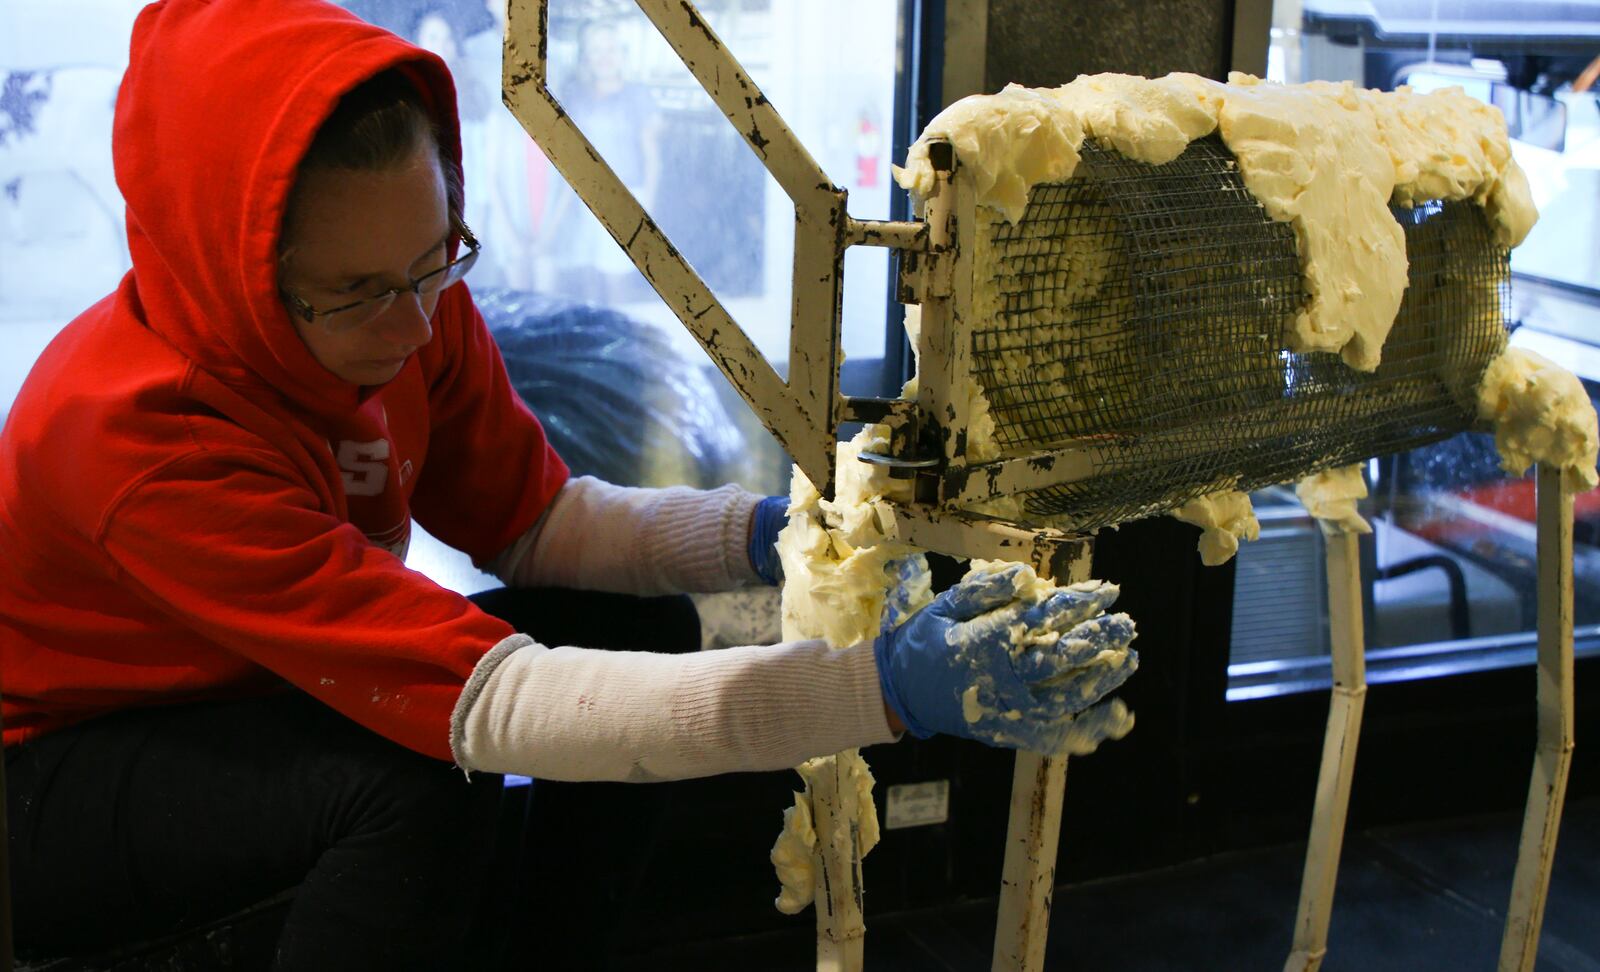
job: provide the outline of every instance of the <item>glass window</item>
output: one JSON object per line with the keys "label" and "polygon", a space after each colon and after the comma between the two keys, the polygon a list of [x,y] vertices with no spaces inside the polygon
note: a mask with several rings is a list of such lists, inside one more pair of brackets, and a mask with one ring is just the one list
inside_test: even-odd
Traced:
{"label": "glass window", "polygon": [[[1542,217],[1526,242],[1512,253],[1512,340],[1576,371],[1593,399],[1600,399],[1600,122],[1596,94],[1600,63],[1600,3],[1522,3],[1515,21],[1504,18],[1504,3],[1388,0],[1353,5],[1333,0],[1277,0],[1269,55],[1268,77],[1277,81],[1348,80],[1372,89],[1462,87],[1469,95],[1500,107],[1508,120],[1514,155],[1526,172]],[[1531,660],[1535,612],[1533,480],[1504,475],[1490,436],[1469,432],[1442,443],[1370,461],[1365,468],[1371,497],[1363,509],[1375,532],[1361,542],[1369,678],[1376,682],[1524,663]],[[1237,700],[1329,684],[1325,583],[1320,532],[1286,487],[1256,493],[1262,540],[1242,547],[1237,565],[1229,697]],[[1600,650],[1600,498],[1584,493],[1576,501],[1575,607],[1579,652]]]}
{"label": "glass window", "polygon": [[[343,0],[349,10],[443,56],[457,80],[467,193],[465,219],[485,245],[469,283],[500,343],[510,373],[575,471],[635,485],[740,483],[765,493],[787,490],[788,460],[709,360],[500,102],[500,58],[505,0]],[[145,0],[0,0],[0,421],[41,349],[68,320],[110,291],[129,266],[121,202],[111,172],[110,135],[115,92],[126,63],[131,22]],[[549,66],[552,89],[587,135],[781,374],[786,370],[794,218],[790,201],[635,5],[604,0],[551,0]],[[892,182],[889,172],[900,4],[889,0],[705,0],[697,6],[835,183],[849,192],[850,212],[858,218],[888,218]],[[846,255],[843,316],[847,371],[884,354],[888,251],[857,247]],[[491,583],[417,530],[410,563],[460,590]]]}
{"label": "glass window", "polygon": [[127,61],[128,36],[142,0],[7,0],[0,4],[0,421],[8,411],[29,369],[43,347],[70,318],[112,290],[129,266],[121,201],[112,173],[110,137],[114,97]]}
{"label": "glass window", "polygon": [[[552,0],[549,66],[552,91],[621,178],[771,360],[781,367],[788,352],[794,207],[741,138],[637,7],[580,0]],[[848,191],[852,216],[883,219],[889,216],[889,129],[893,107],[897,5],[887,2],[745,0],[698,4],[707,20],[834,182]],[[606,295],[688,340],[688,335],[569,190],[561,184],[551,188],[546,236],[562,255],[539,266],[545,290],[587,298]],[[883,350],[887,250],[854,247],[846,256],[844,349],[848,358],[879,357]]]}

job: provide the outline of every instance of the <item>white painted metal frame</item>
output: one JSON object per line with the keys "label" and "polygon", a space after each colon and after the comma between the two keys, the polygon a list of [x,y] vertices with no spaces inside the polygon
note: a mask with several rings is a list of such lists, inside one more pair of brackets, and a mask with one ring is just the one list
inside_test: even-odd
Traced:
{"label": "white painted metal frame", "polygon": [[[996,972],[1038,972],[1043,969],[1058,855],[1067,758],[1018,751],[1015,762],[1001,887],[991,968]],[[1059,584],[1076,583],[1090,579],[1093,546],[1086,540],[1075,552],[1065,570],[1052,575]]]}
{"label": "white painted metal frame", "polygon": [[817,836],[813,905],[816,912],[816,965],[819,972],[862,972],[866,931],[863,904],[864,890],[860,836],[859,792],[846,769],[854,753],[824,757],[817,768],[804,774],[810,785],[813,828]]}
{"label": "white painted metal frame", "polygon": [[789,381],[780,377],[559,104],[547,85],[548,0],[509,0],[502,68],[504,102],[568,182],[810,479],[831,496],[834,460],[834,433],[847,407],[837,388],[842,253],[847,245],[915,245],[920,226],[850,221],[845,210],[846,194],[829,179],[691,4],[682,0],[637,0],[638,4],[796,206]]}
{"label": "white painted metal frame", "polygon": [[996,972],[1038,972],[1043,969],[1056,870],[1067,761],[1066,756],[1052,757],[1020,750],[1016,752],[1002,878],[991,967]]}
{"label": "white painted metal frame", "polygon": [[[1499,972],[1533,972],[1574,742],[1573,675],[1573,493],[1571,475],[1542,464],[1536,469],[1538,556],[1537,744],[1498,968]],[[1291,951],[1284,972],[1317,972],[1325,958],[1338,867],[1366,689],[1363,653],[1361,593],[1356,535],[1341,533],[1326,537],[1333,692]]]}
{"label": "white painted metal frame", "polygon": [[[901,424],[917,421],[908,403],[848,400],[837,389],[843,251],[850,245],[885,245],[915,254],[929,248],[929,225],[850,219],[844,191],[835,187],[688,0],[635,0],[795,204],[796,224],[789,380],[783,381],[558,103],[547,84],[548,0],[510,0],[501,74],[505,104],[811,481],[832,496],[837,426],[844,420],[889,418]],[[963,465],[967,407],[964,390],[971,342],[964,325],[971,289],[948,287],[954,272],[970,282],[973,220],[956,220],[956,194],[946,191],[932,235],[938,240],[915,298],[924,301],[923,366],[921,405],[942,418],[944,464]],[[818,968],[830,972],[857,972],[862,966],[865,937],[855,790],[842,778],[841,760],[832,757],[813,778],[812,807],[818,845]],[[996,968],[1035,968],[1042,958],[1065,761],[1020,756],[1017,774],[1025,789],[1013,794],[1013,844],[1024,829],[1019,848],[1008,852],[1002,918],[1015,913],[1019,928],[1000,930],[1006,952],[1039,957],[1030,965],[1001,964],[1002,944],[996,944]],[[1088,576],[1087,543],[1056,531],[1032,531],[935,507],[936,503],[896,512],[901,540],[960,556],[988,556],[1033,563],[1044,574]]]}
{"label": "white painted metal frame", "polygon": [[[1088,579],[1090,541],[1055,530],[1029,530],[957,510],[972,501],[1088,477],[1097,459],[1086,447],[970,465],[966,452],[975,218],[953,149],[933,146],[938,187],[927,201],[925,222],[857,221],[847,215],[845,191],[835,187],[688,0],[635,0],[795,204],[796,223],[789,379],[784,382],[565,112],[547,87],[548,0],[509,0],[502,77],[506,105],[811,481],[832,496],[837,428],[841,421],[886,419],[909,431],[908,448],[917,449],[920,418],[938,438],[938,460],[922,472],[917,504],[895,508],[896,534],[907,543],[955,555],[1032,562],[1043,576]],[[1499,972],[1532,970],[1573,744],[1572,685],[1572,489],[1563,473],[1539,468],[1539,738]],[[1288,972],[1312,972],[1321,966],[1326,940],[1365,690],[1358,569],[1353,535],[1328,538],[1328,572],[1335,684]],[[908,297],[922,305],[918,402],[850,400],[838,392],[838,356],[843,252],[850,245],[888,246],[906,252]],[[1037,972],[1043,964],[1065,776],[1065,760],[1023,753],[1017,756],[993,969]],[[865,931],[853,789],[840,779],[837,760],[814,788],[813,808],[819,840],[818,968],[846,972],[860,970]]]}
{"label": "white painted metal frame", "polygon": [[1317,972],[1324,958],[1366,691],[1361,583],[1357,533],[1342,531],[1324,535],[1333,678],[1333,685],[1320,772],[1291,951],[1284,972]]}
{"label": "white painted metal frame", "polygon": [[1498,966],[1499,972],[1533,972],[1574,744],[1573,484],[1571,474],[1542,464],[1536,469],[1537,519],[1537,639],[1537,743],[1511,897]]}
{"label": "white painted metal frame", "polygon": [[968,425],[971,345],[970,336],[972,257],[975,249],[972,193],[950,142],[934,141],[928,147],[934,173],[934,185],[922,204],[929,238],[916,294],[921,306],[921,325],[917,338],[918,387],[916,400],[921,414],[934,417],[940,439],[938,446],[944,468],[964,461]]}
{"label": "white painted metal frame", "polygon": [[[944,489],[954,471],[966,469],[971,377],[973,262],[977,221],[975,199],[951,144],[936,141],[929,146],[936,182],[924,205],[929,234],[918,341],[918,403],[923,414],[937,417],[944,470],[938,501],[945,503],[960,502],[964,495]],[[1037,972],[1043,968],[1051,899],[1054,885],[1067,759],[1019,751],[1016,755],[992,964],[994,972]],[[1034,549],[1054,549],[1056,556],[1032,556],[1039,573],[1070,583],[1089,579],[1093,546],[1088,541],[1047,530],[1035,536]]]}

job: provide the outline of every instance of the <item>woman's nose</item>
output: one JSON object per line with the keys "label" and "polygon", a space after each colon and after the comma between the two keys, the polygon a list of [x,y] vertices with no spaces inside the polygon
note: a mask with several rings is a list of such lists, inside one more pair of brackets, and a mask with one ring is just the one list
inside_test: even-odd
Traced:
{"label": "woman's nose", "polygon": [[428,342],[432,335],[431,318],[436,301],[427,296],[412,291],[398,295],[384,315],[382,333],[391,343],[412,346],[421,346]]}

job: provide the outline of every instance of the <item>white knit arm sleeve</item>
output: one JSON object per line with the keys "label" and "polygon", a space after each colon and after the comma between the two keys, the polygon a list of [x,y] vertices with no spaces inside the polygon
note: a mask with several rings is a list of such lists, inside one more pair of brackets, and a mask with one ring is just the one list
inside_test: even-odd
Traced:
{"label": "white knit arm sleeve", "polygon": [[731,485],[707,492],[683,487],[659,488],[620,487],[591,477],[576,477],[564,485],[541,520],[493,561],[494,574],[511,587],[551,586],[642,595],[730,590],[759,580],[748,560],[750,520],[761,497]]}
{"label": "white knit arm sleeve", "polygon": [[792,767],[813,756],[894,740],[887,722],[871,643],[835,652],[817,640],[674,655],[541,646],[523,634],[506,638],[479,662],[459,698],[452,717],[451,748],[457,763],[466,770],[518,774],[553,780],[643,782]]}

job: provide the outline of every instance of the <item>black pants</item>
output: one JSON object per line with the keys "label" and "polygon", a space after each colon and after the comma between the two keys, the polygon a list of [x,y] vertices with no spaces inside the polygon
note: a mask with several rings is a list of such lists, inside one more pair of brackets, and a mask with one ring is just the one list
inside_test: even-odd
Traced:
{"label": "black pants", "polygon": [[[265,698],[130,710],[70,727],[6,751],[6,789],[18,951],[40,955],[79,954],[203,924],[289,889],[296,889],[277,947],[277,970],[452,968],[466,953],[475,919],[511,917],[485,897],[493,864],[509,855],[493,845],[502,778],[478,773],[469,782],[457,768],[412,752],[368,731],[299,692]],[[698,644],[698,621],[687,598],[644,599],[563,591],[492,591],[474,600],[545,643],[642,650],[693,650]],[[582,835],[554,834],[568,845]]]}

